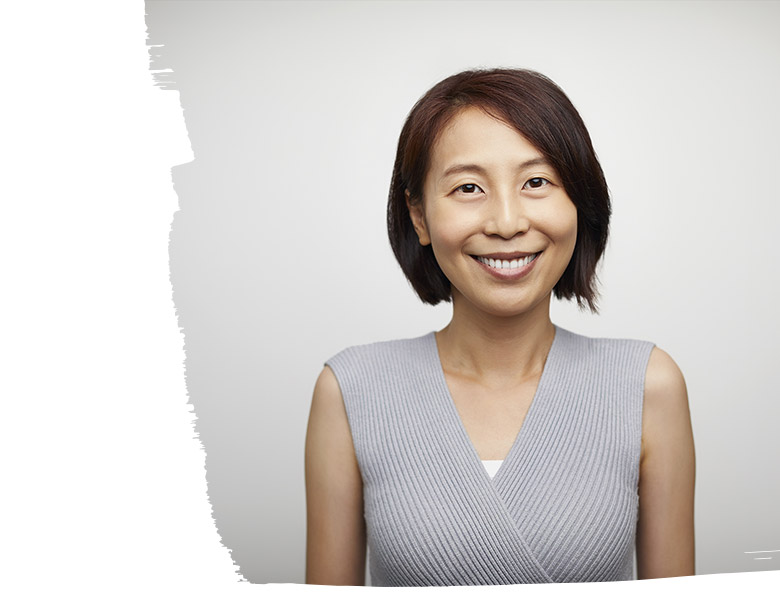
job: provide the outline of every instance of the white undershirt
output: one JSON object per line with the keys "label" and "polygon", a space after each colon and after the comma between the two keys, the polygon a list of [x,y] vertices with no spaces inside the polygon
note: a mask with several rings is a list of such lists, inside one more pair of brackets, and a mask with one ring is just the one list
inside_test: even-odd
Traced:
{"label": "white undershirt", "polygon": [[482,460],[483,465],[491,478],[493,478],[499,469],[504,460]]}

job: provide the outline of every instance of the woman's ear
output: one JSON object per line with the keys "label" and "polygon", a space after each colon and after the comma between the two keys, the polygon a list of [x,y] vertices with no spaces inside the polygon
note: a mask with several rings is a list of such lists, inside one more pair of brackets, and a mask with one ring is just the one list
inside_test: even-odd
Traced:
{"label": "woman's ear", "polygon": [[409,191],[405,189],[405,195],[406,203],[412,222],[414,228],[418,236],[420,244],[424,246],[431,243],[427,228],[423,211],[422,201],[411,202],[411,197]]}

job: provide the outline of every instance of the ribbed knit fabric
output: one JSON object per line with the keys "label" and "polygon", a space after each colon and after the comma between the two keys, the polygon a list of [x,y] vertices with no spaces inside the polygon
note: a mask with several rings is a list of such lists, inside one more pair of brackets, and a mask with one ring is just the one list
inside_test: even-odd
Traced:
{"label": "ribbed knit fabric", "polygon": [[519,434],[497,474],[491,480],[470,440],[448,390],[433,332],[416,338],[349,347],[327,361],[340,385],[363,483],[371,582],[375,586],[433,586],[631,580],[638,504],[638,486],[644,375],[653,343],[634,340],[587,338],[558,327],[534,398]]}

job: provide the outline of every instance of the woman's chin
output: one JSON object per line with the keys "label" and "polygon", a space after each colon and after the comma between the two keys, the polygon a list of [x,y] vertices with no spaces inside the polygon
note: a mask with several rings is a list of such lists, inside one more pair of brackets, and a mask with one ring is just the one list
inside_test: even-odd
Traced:
{"label": "woman's chin", "polygon": [[511,298],[486,302],[484,300],[472,302],[467,301],[470,305],[470,311],[478,312],[491,317],[512,319],[510,318],[526,318],[532,315],[537,316],[540,310],[549,310],[549,294],[547,297],[548,302],[545,304],[545,297],[537,298]]}

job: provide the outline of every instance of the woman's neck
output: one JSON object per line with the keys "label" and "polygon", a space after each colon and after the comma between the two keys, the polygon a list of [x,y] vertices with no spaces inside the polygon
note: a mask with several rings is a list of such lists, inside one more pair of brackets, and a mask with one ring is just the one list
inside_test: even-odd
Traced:
{"label": "woman's neck", "polygon": [[555,328],[549,317],[550,297],[525,313],[509,317],[501,317],[474,310],[459,298],[453,297],[453,316],[449,324],[436,334],[441,362],[445,371],[491,387],[500,388],[518,384],[529,378],[539,375],[542,371],[555,334]]}

